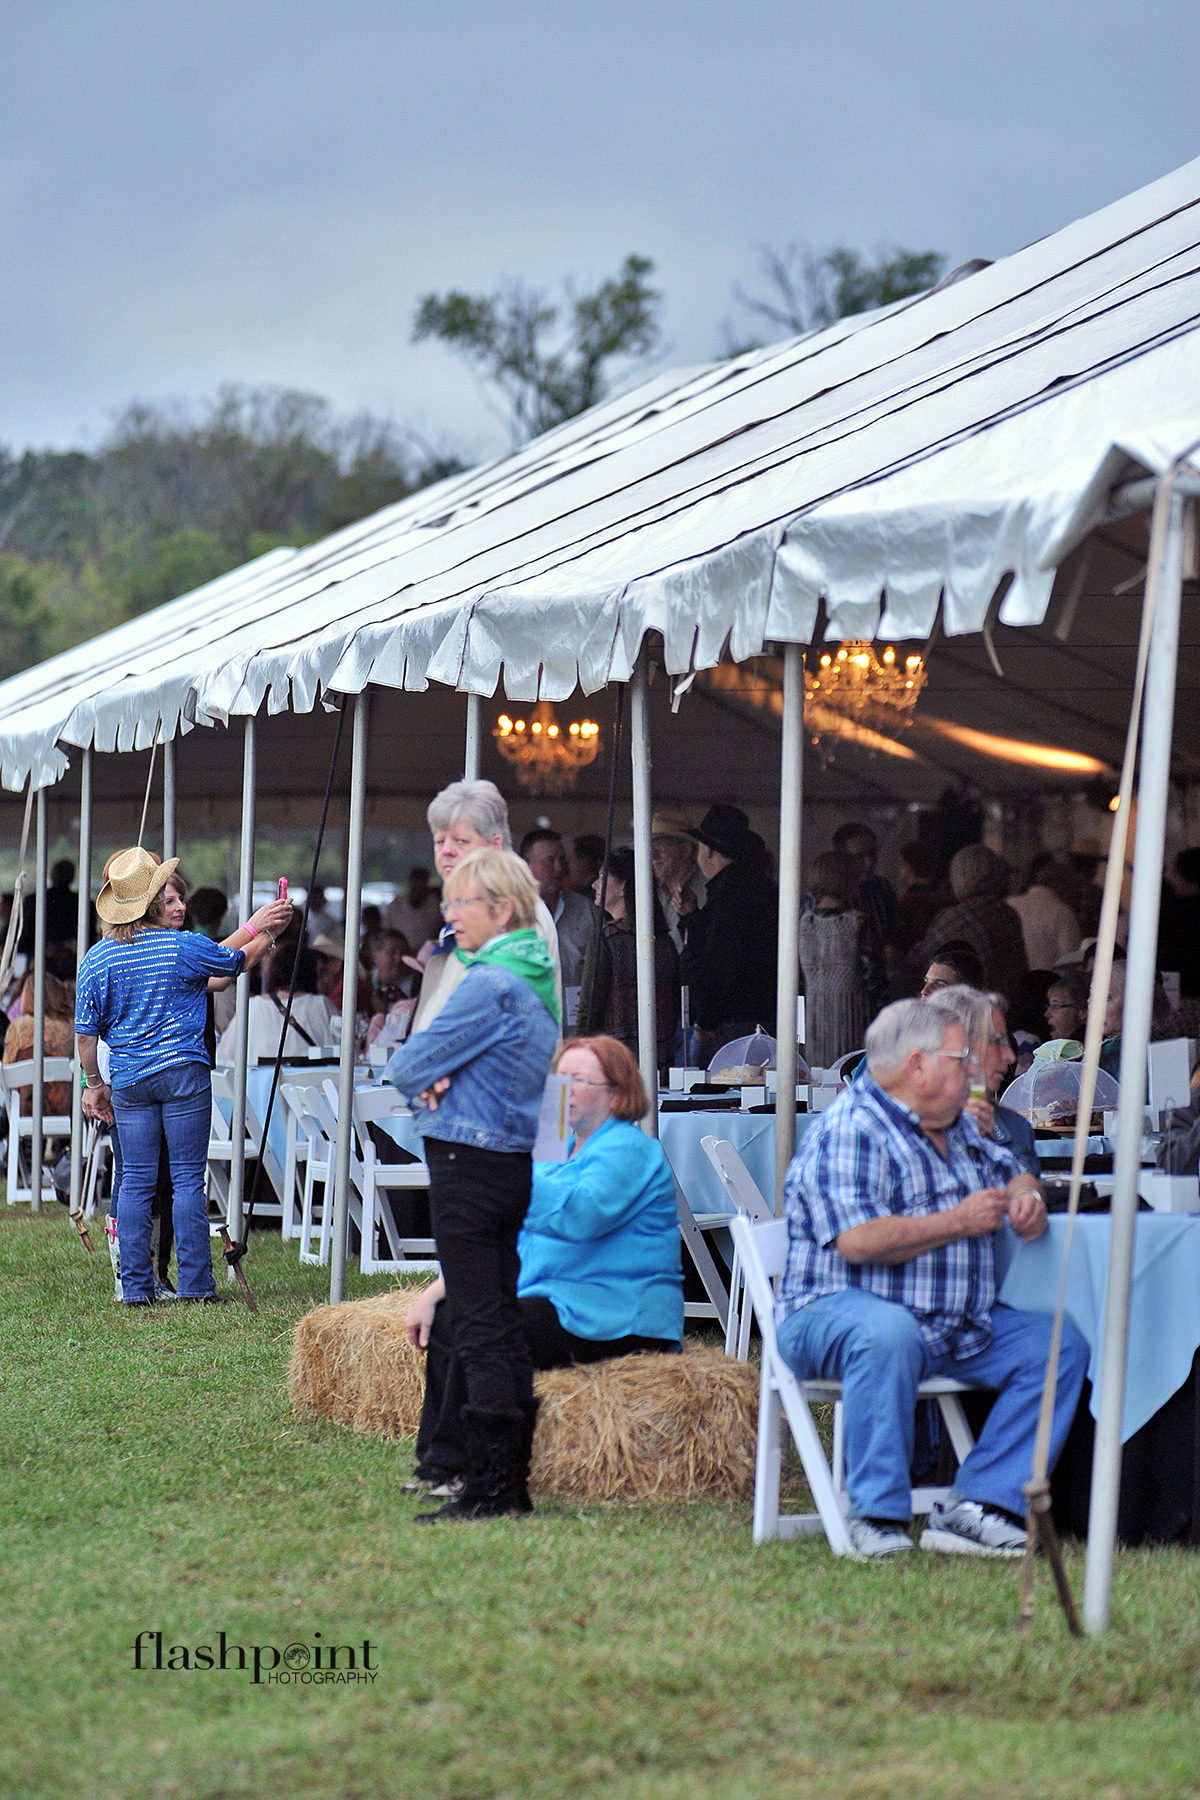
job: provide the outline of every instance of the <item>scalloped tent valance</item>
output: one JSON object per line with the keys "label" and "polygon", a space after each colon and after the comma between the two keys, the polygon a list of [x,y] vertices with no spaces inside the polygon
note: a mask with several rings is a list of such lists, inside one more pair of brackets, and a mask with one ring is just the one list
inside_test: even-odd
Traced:
{"label": "scalloped tent valance", "polygon": [[1011,576],[999,615],[1009,625],[1041,622],[1058,564],[1103,517],[1112,485],[1136,468],[1159,472],[1200,429],[1200,160],[976,274],[918,298],[724,363],[658,376],[497,461],[461,474],[301,551],[281,550],[0,686],[3,786],[57,781],[74,745],[121,751],[260,709],[309,711],[325,689],[355,693],[371,682],[419,692],[433,682],[484,695],[558,699],[628,677],[645,632],[661,632],[667,669],[675,675],[758,654],[767,642],[809,642],[822,598],[832,636],[926,637],[940,606],[948,636],[981,630],[1000,582]]}

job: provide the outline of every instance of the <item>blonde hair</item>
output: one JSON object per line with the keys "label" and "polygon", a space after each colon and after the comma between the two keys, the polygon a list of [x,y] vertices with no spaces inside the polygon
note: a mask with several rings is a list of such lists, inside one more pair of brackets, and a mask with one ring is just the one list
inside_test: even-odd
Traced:
{"label": "blonde hair", "polygon": [[107,924],[105,935],[118,942],[128,944],[132,943],[139,932],[146,929],[160,929],[166,926],[165,906],[166,902],[166,890],[171,884],[173,877],[169,879],[147,905],[145,913],[137,919],[128,922]]}
{"label": "blonde hair", "polygon": [[476,886],[491,908],[511,903],[512,917],[509,930],[531,928],[535,922],[538,888],[525,862],[512,851],[488,848],[474,851],[455,866],[442,887],[445,900],[452,899],[460,889],[465,877]]}

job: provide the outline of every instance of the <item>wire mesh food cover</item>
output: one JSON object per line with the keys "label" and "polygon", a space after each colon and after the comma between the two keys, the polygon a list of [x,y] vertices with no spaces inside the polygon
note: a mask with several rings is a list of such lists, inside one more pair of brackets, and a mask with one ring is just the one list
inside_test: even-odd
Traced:
{"label": "wire mesh food cover", "polygon": [[765,1080],[764,1070],[776,1068],[777,1043],[774,1038],[760,1031],[732,1040],[716,1052],[708,1071],[710,1081],[739,1085],[763,1085]]}
{"label": "wire mesh food cover", "polygon": [[[1028,1070],[1007,1088],[1002,1097],[1002,1105],[1020,1113],[1037,1127],[1062,1130],[1075,1129],[1083,1077],[1082,1061],[1043,1055],[1048,1046],[1042,1046]],[[1098,1070],[1093,1105],[1093,1123],[1104,1110],[1117,1108],[1119,1083],[1103,1070]]]}

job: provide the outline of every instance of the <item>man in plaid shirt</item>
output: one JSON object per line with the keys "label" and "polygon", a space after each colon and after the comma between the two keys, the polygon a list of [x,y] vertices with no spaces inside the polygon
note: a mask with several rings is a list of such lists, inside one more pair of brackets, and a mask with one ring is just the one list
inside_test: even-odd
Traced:
{"label": "man in plaid shirt", "polygon": [[[784,1184],[790,1247],[778,1303],[779,1350],[800,1379],[836,1379],[843,1383],[846,1473],[852,1545],[863,1558],[911,1551],[911,1464],[917,1387],[925,1379],[943,1375],[998,1391],[995,1405],[946,1502],[934,1507],[920,1548],[964,1554],[1017,1557],[1025,1548],[1023,1484],[1029,1479],[1052,1320],[1000,1304],[995,1297],[993,1235],[1006,1222],[1026,1242],[1043,1234],[1047,1220],[1039,1185],[1008,1150],[981,1135],[966,1105],[970,1056],[962,1026],[950,1011],[919,999],[884,1007],[866,1034],[867,1073],[845,1090],[804,1138]],[[1051,1452],[1051,1468],[1073,1419],[1088,1359],[1088,1345],[1069,1320],[1064,1320]]]}

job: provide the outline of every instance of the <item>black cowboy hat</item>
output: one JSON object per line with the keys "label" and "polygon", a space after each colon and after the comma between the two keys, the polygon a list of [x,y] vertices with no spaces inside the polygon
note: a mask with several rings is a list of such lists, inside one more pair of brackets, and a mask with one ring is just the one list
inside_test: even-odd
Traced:
{"label": "black cowboy hat", "polygon": [[736,860],[747,851],[752,836],[748,817],[740,808],[726,804],[717,804],[710,807],[698,827],[687,829],[687,835],[723,856]]}

